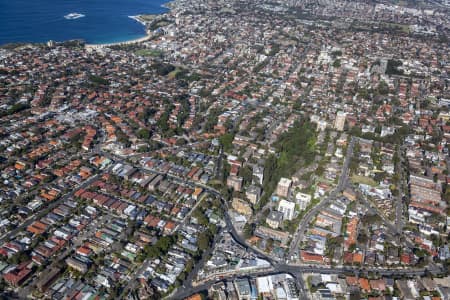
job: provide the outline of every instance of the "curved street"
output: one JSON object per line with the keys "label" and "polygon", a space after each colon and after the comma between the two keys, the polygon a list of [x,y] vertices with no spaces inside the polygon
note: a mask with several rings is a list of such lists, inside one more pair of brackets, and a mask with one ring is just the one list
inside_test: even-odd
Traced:
{"label": "curved street", "polygon": [[[167,299],[183,299],[195,293],[208,289],[212,284],[227,280],[232,280],[238,278],[263,276],[284,273],[289,274],[295,278],[300,297],[300,299],[308,299],[307,292],[302,275],[306,273],[333,274],[352,274],[357,275],[361,272],[375,272],[384,276],[410,276],[423,275],[428,272],[434,275],[445,274],[444,270],[434,264],[430,264],[427,268],[407,269],[371,268],[352,266],[336,266],[336,267],[320,265],[296,264],[292,262],[285,263],[276,260],[258,249],[256,249],[247,243],[243,237],[237,232],[228,213],[228,203],[218,190],[206,185],[170,174],[164,173],[157,170],[141,167],[137,167],[144,172],[151,172],[167,176],[177,182],[182,182],[190,185],[194,187],[200,187],[212,195],[221,200],[225,218],[226,228],[233,238],[235,242],[242,246],[248,251],[254,252],[257,256],[270,262],[271,266],[271,270],[266,270],[250,273],[252,274],[237,274],[222,278],[204,282],[199,285],[194,286],[192,280],[198,271],[203,265],[209,254],[207,253],[202,258],[198,266],[194,267],[192,271],[188,276],[189,280],[185,280],[182,286],[173,292]],[[351,157],[353,153],[353,149],[356,138],[352,138],[348,147],[338,184],[328,197],[321,202],[307,213],[300,223],[295,238],[291,244],[290,253],[291,255],[303,238],[304,233],[309,223],[318,212],[325,207],[342,192],[347,185],[348,181],[348,170]],[[147,264],[145,263],[135,274],[124,291],[132,289],[137,282],[136,278],[145,270]],[[123,158],[102,151],[98,151],[103,155],[112,159],[118,162],[126,163]],[[397,230],[393,224],[387,222],[388,228]]]}

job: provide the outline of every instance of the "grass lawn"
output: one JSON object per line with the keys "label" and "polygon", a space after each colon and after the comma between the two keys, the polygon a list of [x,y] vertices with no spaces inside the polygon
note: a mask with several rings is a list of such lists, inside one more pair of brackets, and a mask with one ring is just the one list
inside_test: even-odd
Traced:
{"label": "grass lawn", "polygon": [[369,185],[374,187],[379,185],[374,181],[374,180],[368,177],[357,175],[353,175],[351,179],[353,183],[360,183]]}
{"label": "grass lawn", "polygon": [[381,22],[380,24],[388,27],[397,28],[403,32],[405,33],[409,33],[410,31],[409,25],[395,23],[387,22]]}
{"label": "grass lawn", "polygon": [[156,50],[144,49],[140,49],[136,51],[135,54],[141,56],[151,56],[156,57],[161,55],[162,53],[163,52]]}
{"label": "grass lawn", "polygon": [[170,79],[174,79],[175,78],[177,74],[181,72],[181,69],[177,67],[176,69],[168,74],[168,78]]}

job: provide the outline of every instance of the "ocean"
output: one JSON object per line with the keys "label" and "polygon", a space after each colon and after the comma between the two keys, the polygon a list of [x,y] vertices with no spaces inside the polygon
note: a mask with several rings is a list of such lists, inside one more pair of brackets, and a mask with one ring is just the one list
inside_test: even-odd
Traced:
{"label": "ocean", "polygon": [[[15,42],[46,42],[50,40],[59,41],[74,39],[82,39],[89,43],[109,43],[125,41],[145,36],[144,26],[136,21],[128,17],[140,14],[156,14],[163,13],[168,10],[161,6],[168,0],[30,0],[0,0],[0,45]],[[76,13],[84,15],[84,17],[73,19],[67,19],[63,17],[71,13]]]}

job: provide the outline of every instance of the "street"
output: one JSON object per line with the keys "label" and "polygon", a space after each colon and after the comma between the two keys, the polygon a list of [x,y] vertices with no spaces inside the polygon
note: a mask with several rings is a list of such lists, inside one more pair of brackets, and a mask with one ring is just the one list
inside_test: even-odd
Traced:
{"label": "street", "polygon": [[331,201],[335,200],[339,193],[343,191],[343,190],[347,184],[348,178],[348,170],[351,158],[353,154],[353,149],[355,141],[355,138],[352,137],[351,141],[347,149],[345,160],[343,164],[341,173],[339,179],[338,184],[334,190],[325,198],[320,202],[313,208],[307,212],[301,220],[299,224],[296,232],[290,246],[289,252],[287,258],[291,261],[295,254],[298,250],[299,244],[303,239],[309,224],[318,213],[320,211],[329,205]]}

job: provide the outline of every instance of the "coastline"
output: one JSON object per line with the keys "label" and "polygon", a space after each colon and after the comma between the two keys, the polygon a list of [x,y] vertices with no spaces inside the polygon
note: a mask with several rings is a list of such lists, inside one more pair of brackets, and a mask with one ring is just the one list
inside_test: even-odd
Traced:
{"label": "coastline", "polygon": [[126,45],[130,44],[139,43],[149,40],[152,36],[152,35],[148,33],[143,37],[139,38],[120,42],[107,43],[99,44],[85,44],[85,48],[88,49],[98,49],[106,47],[122,45]]}
{"label": "coastline", "polygon": [[[97,18],[92,14],[90,19],[86,18],[79,18],[81,23],[76,22],[66,23],[67,12],[78,10],[74,8],[49,10],[46,14],[39,15],[31,22],[36,22],[39,26],[37,27],[39,35],[34,29],[31,34],[26,29],[20,30],[21,26],[16,26],[8,31],[0,34],[0,47],[24,44],[32,45],[54,43],[61,44],[76,40],[91,47],[116,45],[141,42],[149,39],[152,32],[147,30],[151,24],[152,16],[155,18],[160,18],[170,13],[174,7],[172,4],[178,2],[170,0],[155,0],[149,7],[145,6],[135,7],[132,6],[121,14],[119,8],[122,5],[120,0],[111,10],[114,16],[117,15],[117,20],[110,18],[104,22]],[[95,10],[97,5],[90,5],[87,9]],[[55,23],[55,26],[46,25],[48,23]],[[46,20],[40,23],[40,19]],[[67,24],[68,29],[65,28]]]}
{"label": "coastline", "polygon": [[[144,20],[143,16],[147,16],[154,15],[156,19],[156,17],[161,16],[167,13],[167,12],[159,14],[143,14],[132,16],[128,16],[128,18],[132,19],[137,22],[144,26],[146,33],[144,37],[134,39],[117,42],[107,43],[96,43],[86,44],[85,47],[87,49],[100,49],[106,47],[132,44],[144,42],[150,39],[152,36],[151,32],[147,30],[146,26],[149,21]],[[174,1],[169,1],[161,5],[161,7],[166,8],[169,12],[173,7]]]}
{"label": "coastline", "polygon": [[146,26],[146,25],[145,21],[141,19],[141,15],[137,15],[135,16],[128,16],[128,18],[132,19],[141,24],[145,26]]}

